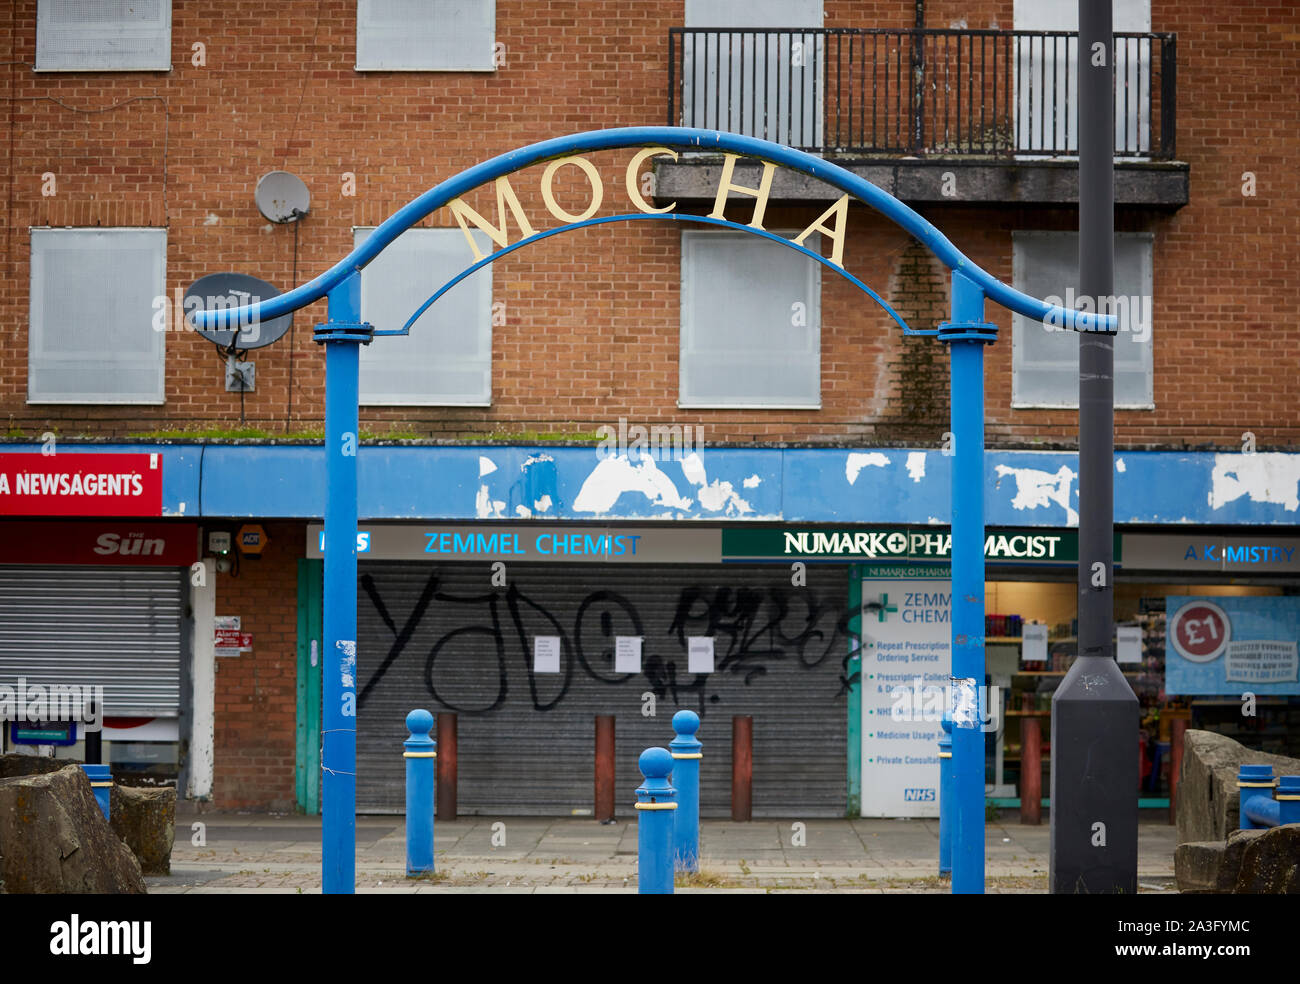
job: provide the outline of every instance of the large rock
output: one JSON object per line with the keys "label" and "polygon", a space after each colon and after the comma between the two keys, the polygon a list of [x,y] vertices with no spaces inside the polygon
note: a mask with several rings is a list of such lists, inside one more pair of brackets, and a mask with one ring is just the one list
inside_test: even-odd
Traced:
{"label": "large rock", "polygon": [[0,891],[11,893],[117,893],[144,894],[146,890],[139,862],[124,842],[114,833],[93,794],[90,783],[80,766],[70,765],[52,773],[0,780]]}
{"label": "large rock", "polygon": [[1265,834],[1264,830],[1239,830],[1233,832],[1226,841],[1189,842],[1177,845],[1174,856],[1176,881],[1180,892],[1186,894],[1210,893],[1225,894],[1235,891],[1246,847],[1254,839]]}
{"label": "large rock", "polygon": [[0,754],[0,779],[52,773],[66,767],[70,764],[77,764],[77,760],[57,759],[44,756],[17,754]]}
{"label": "large rock", "polygon": [[1207,731],[1189,730],[1185,734],[1181,776],[1177,792],[1176,817],[1178,843],[1205,841],[1223,841],[1238,825],[1238,797],[1237,776],[1241,764],[1261,764],[1273,766],[1275,775],[1300,775],[1300,760],[1251,750],[1230,738]]}
{"label": "large rock", "polygon": [[1259,836],[1250,839],[1245,845],[1236,879],[1234,892],[1241,894],[1300,894],[1300,824],[1289,824],[1258,832]]}
{"label": "large rock", "polygon": [[170,873],[170,857],[175,835],[176,789],[166,787],[134,787],[115,784],[111,792],[111,824],[114,831],[132,849],[145,875],[165,875]]}

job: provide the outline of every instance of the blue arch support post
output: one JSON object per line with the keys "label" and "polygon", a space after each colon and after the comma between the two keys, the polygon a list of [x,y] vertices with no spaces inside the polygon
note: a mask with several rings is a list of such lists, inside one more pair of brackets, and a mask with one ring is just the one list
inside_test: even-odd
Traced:
{"label": "blue arch support post", "polygon": [[355,850],[357,667],[356,625],[357,557],[357,466],[359,402],[359,345],[370,341],[372,329],[360,319],[360,273],[354,272],[328,292],[328,322],[315,327],[314,338],[326,348],[326,421],[325,448],[327,479],[325,521],[323,632],[325,644],[323,673],[322,744],[322,887],[325,894],[352,894],[355,890]]}
{"label": "blue arch support post", "polygon": [[997,326],[984,321],[985,295],[979,286],[959,271],[952,272],[951,321],[939,325],[938,338],[951,346],[951,423],[954,458],[951,498],[952,559],[951,654],[952,660],[950,702],[952,765],[951,868],[953,894],[978,894],[984,891],[984,847],[985,763],[983,724],[986,714],[983,702],[985,672],[984,619],[984,346],[996,340]]}

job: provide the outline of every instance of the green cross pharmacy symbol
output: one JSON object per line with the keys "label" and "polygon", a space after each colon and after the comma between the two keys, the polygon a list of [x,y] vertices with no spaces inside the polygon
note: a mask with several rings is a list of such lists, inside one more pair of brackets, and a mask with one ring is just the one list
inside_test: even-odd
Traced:
{"label": "green cross pharmacy symbol", "polygon": [[888,603],[888,593],[881,595],[878,605],[878,622],[885,622],[887,613],[893,612],[897,612],[897,606],[890,606]]}

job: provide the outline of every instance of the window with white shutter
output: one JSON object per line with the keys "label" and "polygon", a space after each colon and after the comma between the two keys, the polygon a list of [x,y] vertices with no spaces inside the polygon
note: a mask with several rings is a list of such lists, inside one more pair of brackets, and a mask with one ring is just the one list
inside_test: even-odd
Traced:
{"label": "window with white shutter", "polygon": [[37,7],[37,43],[35,65],[36,71],[168,71],[171,67],[171,0],[39,0]]}
{"label": "window with white shutter", "polygon": [[357,71],[493,71],[495,54],[495,0],[357,0],[356,67]]}
{"label": "window with white shutter", "polygon": [[127,404],[162,404],[164,400],[164,332],[155,329],[159,298],[165,303],[166,230],[135,228],[130,229],[34,229],[31,233],[31,264],[28,403]]}
{"label": "window with white shutter", "polygon": [[[1104,300],[1107,312],[1117,315],[1120,330],[1115,337],[1114,406],[1121,409],[1153,409],[1153,236],[1149,233],[1117,233],[1115,237],[1114,298]],[[1078,334],[1013,315],[1013,407],[1078,407]],[[1035,297],[1060,299],[1066,307],[1079,307],[1073,302],[1078,291],[1078,232],[1013,232],[1013,283],[1016,288]]]}
{"label": "window with white shutter", "polygon": [[[379,337],[360,351],[360,401],[365,405],[488,406],[491,400],[492,300],[491,265],[487,265],[448,290],[412,326],[408,336]],[[377,329],[398,330],[435,291],[474,262],[465,234],[459,228],[407,230],[362,271],[362,318]],[[481,251],[489,253],[491,246],[486,235],[475,232]],[[355,229],[355,245],[360,245],[373,229]]]}
{"label": "window with white shutter", "polygon": [[[820,408],[820,263],[784,246],[741,232],[685,231],[682,236],[680,407]],[[816,253],[819,237],[811,236],[803,244]]]}

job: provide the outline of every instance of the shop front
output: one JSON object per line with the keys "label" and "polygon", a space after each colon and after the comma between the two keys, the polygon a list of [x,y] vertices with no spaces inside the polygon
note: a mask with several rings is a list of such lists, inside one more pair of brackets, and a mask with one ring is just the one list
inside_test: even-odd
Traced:
{"label": "shop front", "polygon": [[0,705],[6,704],[3,749],[36,752],[53,748],[58,757],[83,759],[87,729],[99,730],[103,760],[123,782],[175,785],[183,763],[182,736],[188,732],[191,657],[190,567],[198,558],[198,528],[191,522],[86,519],[77,521],[8,520],[0,522]]}
{"label": "shop front", "polygon": [[[404,715],[415,706],[458,715],[459,812],[473,814],[589,814],[593,807],[594,730],[598,714],[615,717],[618,788],[636,786],[636,759],[644,748],[672,740],[671,714],[686,707],[702,716],[702,814],[721,817],[730,813],[732,720],[753,718],[753,810],[755,816],[840,816],[845,810],[849,566],[843,563],[815,565],[796,573],[788,566],[727,557],[722,527],[611,524],[607,526],[363,524],[359,544],[358,663],[367,668],[358,681],[358,806],[368,812],[401,812],[404,804],[401,749]],[[308,530],[308,558],[321,557],[320,526]],[[619,815],[631,815],[631,797],[617,798]]]}

